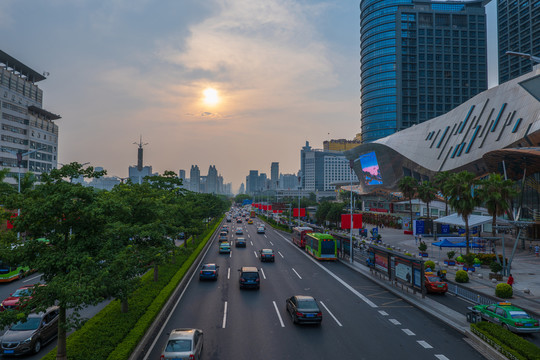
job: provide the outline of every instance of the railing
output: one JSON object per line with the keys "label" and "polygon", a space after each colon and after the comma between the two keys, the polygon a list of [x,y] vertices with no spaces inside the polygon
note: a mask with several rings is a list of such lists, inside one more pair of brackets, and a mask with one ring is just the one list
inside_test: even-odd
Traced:
{"label": "railing", "polygon": [[485,305],[492,304],[497,301],[490,297],[476,292],[452,283],[448,283],[448,292],[460,297],[468,300],[476,304]]}

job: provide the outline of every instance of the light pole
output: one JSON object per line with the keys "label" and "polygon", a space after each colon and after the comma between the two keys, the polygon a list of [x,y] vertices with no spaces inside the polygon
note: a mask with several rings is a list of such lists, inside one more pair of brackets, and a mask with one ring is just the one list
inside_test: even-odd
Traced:
{"label": "light pole", "polygon": [[540,63],[540,57],[534,56],[530,54],[523,53],[511,51],[506,51],[506,53],[504,54],[508,55],[517,56],[529,59],[534,62],[536,63]]}
{"label": "light pole", "polygon": [[352,177],[353,171],[354,162],[352,159],[350,162],[350,168],[351,172],[350,177],[350,263],[353,263],[353,241],[352,237],[353,231],[353,198],[352,194],[353,188],[352,190],[352,185],[353,175]]}
{"label": "light pole", "polygon": [[298,179],[298,226],[300,226],[300,198],[301,192],[300,194],[301,184],[301,176],[299,176]]}

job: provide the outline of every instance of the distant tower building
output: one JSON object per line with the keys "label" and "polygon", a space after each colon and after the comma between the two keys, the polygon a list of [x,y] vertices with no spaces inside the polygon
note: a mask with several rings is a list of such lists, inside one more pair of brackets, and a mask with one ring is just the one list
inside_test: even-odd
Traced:
{"label": "distant tower building", "polygon": [[37,86],[38,82],[45,80],[48,73],[41,74],[0,50],[0,88],[2,96],[0,111],[1,132],[0,143],[0,169],[11,169],[4,181],[13,185],[18,183],[18,171],[22,175],[29,171],[37,175],[47,172],[57,167],[58,142],[59,132],[58,126],[53,122],[61,117],[43,109],[43,91]]}
{"label": "distant tower building", "polygon": [[218,192],[218,174],[215,166],[214,165],[210,165],[206,181],[206,193],[210,193],[217,194]]}
{"label": "distant tower building", "polygon": [[245,187],[244,183],[240,183],[242,184],[240,185],[238,193],[240,194],[244,194],[245,192]]}
{"label": "distant tower building", "polygon": [[279,184],[279,162],[272,162],[271,165],[271,189],[277,189]]}
{"label": "distant tower building", "polygon": [[249,194],[254,194],[258,192],[258,181],[259,177],[258,170],[250,170],[249,174],[246,178],[246,193]]}
{"label": "distant tower building", "polygon": [[223,194],[225,193],[224,188],[224,181],[223,176],[219,175],[218,174],[217,181],[217,194]]}
{"label": "distant tower building", "polygon": [[143,148],[147,143],[142,144],[142,137],[141,135],[139,143],[133,143],[139,146],[138,147],[137,166],[129,166],[129,177],[131,181],[135,184],[141,184],[146,176],[152,176],[152,166],[143,166]]}
{"label": "distant tower building", "polygon": [[540,56],[540,4],[538,0],[534,1],[499,1],[497,3],[498,30],[499,74],[499,84],[500,84],[532,71],[533,61],[526,58],[506,55],[506,51],[510,51],[519,52],[535,56]]}
{"label": "distant tower building", "polygon": [[356,136],[359,138],[351,140],[341,139],[333,139],[328,141],[324,141],[323,144],[323,150],[326,151],[330,150],[331,151],[339,151],[343,152],[352,149],[357,146],[361,145],[361,136]]}
{"label": "distant tower building", "polygon": [[200,192],[200,185],[201,181],[200,176],[200,171],[198,166],[197,165],[193,165],[191,166],[190,175],[190,190],[194,192]]}
{"label": "distant tower building", "polygon": [[293,174],[281,174],[280,177],[280,184],[279,182],[280,189],[290,190],[299,188],[298,179],[297,175]]}
{"label": "distant tower building", "polygon": [[182,169],[180,169],[179,172],[179,178],[182,182],[182,188],[187,189],[189,189],[189,181],[186,177],[186,171]]}

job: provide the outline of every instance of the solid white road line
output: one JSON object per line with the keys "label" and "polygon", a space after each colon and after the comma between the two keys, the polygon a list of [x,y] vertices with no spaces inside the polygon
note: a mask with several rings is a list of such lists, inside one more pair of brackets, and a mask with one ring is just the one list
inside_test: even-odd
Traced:
{"label": "solid white road line", "polygon": [[230,279],[230,266],[228,269],[227,279]]}
{"label": "solid white road line", "polygon": [[254,254],[257,259],[258,257],[256,250],[255,252],[254,250]]}
{"label": "solid white road line", "polygon": [[284,236],[282,234],[278,233],[280,236],[292,245],[299,251],[302,253],[314,263],[322,269],[339,282],[348,289],[354,294],[365,302],[373,308],[377,308],[378,306],[347,283],[332,272],[323,266],[314,259],[309,255],[296,246],[288,239]]}
{"label": "solid white road line", "polygon": [[273,241],[269,241],[272,246],[273,246],[275,245],[271,242]]}
{"label": "solid white road line", "polygon": [[402,331],[406,334],[410,336],[415,336],[415,333],[408,329],[402,329]]}
{"label": "solid white road line", "polygon": [[41,275],[36,275],[38,276],[35,276],[31,278],[29,278],[25,280],[23,280],[23,283],[25,283],[41,277]]}
{"label": "solid white road line", "polygon": [[425,341],[424,340],[420,340],[418,341],[417,341],[420,345],[426,349],[434,348],[432,346]]}
{"label": "solid white road line", "polygon": [[283,258],[285,257],[281,254],[282,253],[278,251],[278,254]]}
{"label": "solid white road line", "polygon": [[336,322],[341,328],[342,326],[342,325],[333,314],[322,301],[319,301],[321,304],[331,316]]}
{"label": "solid white road line", "polygon": [[401,325],[401,324],[398,320],[394,319],[389,319],[389,321],[395,325]]}
{"label": "solid white road line", "polygon": [[261,272],[263,276],[263,279],[267,280],[266,279],[266,278],[263,268],[260,268]]}
{"label": "solid white road line", "polygon": [[223,319],[222,328],[225,328],[226,326],[227,310],[227,305],[228,305],[227,301],[225,301],[224,306],[224,314]]}
{"label": "solid white road line", "polygon": [[281,316],[278,309],[277,305],[275,301],[273,301],[273,303],[275,310],[280,322],[281,326],[281,327],[285,327]]}
{"label": "solid white road line", "polygon": [[292,268],[293,271],[301,280],[302,278],[294,268]]}
{"label": "solid white road line", "polygon": [[448,360],[450,359],[445,356],[441,354],[435,354],[435,357],[440,360]]}
{"label": "solid white road line", "polygon": [[382,310],[377,311],[382,315],[384,316],[388,316],[389,314],[386,312]]}

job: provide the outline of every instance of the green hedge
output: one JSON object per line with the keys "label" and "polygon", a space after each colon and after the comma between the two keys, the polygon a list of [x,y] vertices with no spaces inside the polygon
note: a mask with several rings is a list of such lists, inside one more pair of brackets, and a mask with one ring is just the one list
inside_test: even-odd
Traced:
{"label": "green hedge", "polygon": [[[104,359],[117,360],[124,360],[128,358],[148,329],[191,265],[196,259],[213,233],[220,224],[222,219],[218,219],[215,223],[203,236],[203,240],[197,244],[191,243],[187,248],[181,247],[175,256],[175,261],[160,266],[158,282],[153,282],[153,269],[142,276],[140,285],[133,293],[129,299],[129,313],[121,313],[120,300],[114,300],[97,314],[86,322],[83,327],[69,336],[67,340],[67,353],[70,360]],[[56,356],[56,348],[42,358],[48,360],[54,360]]]}
{"label": "green hedge", "polygon": [[495,324],[484,321],[476,324],[471,324],[471,331],[479,336],[504,355],[510,359],[517,359],[521,360],[534,359],[540,359],[540,348],[534,344],[511,332],[496,324]]}
{"label": "green hedge", "polygon": [[511,298],[513,295],[513,291],[512,286],[506,283],[500,283],[496,285],[495,291],[495,295],[498,297],[508,299],[506,298]]}
{"label": "green hedge", "polygon": [[469,277],[467,272],[463,270],[458,270],[456,273],[455,277],[455,281],[459,283],[464,283],[469,282]]}

